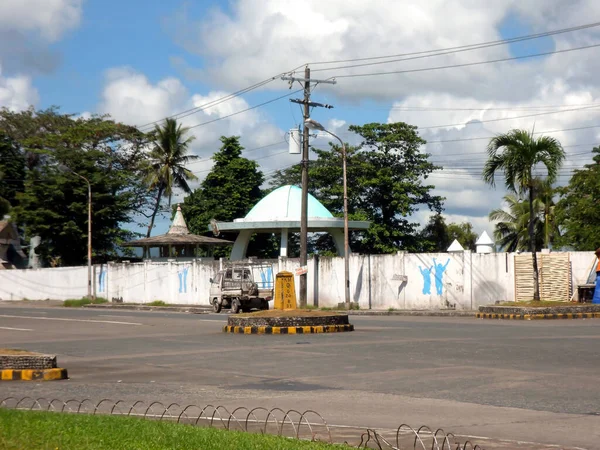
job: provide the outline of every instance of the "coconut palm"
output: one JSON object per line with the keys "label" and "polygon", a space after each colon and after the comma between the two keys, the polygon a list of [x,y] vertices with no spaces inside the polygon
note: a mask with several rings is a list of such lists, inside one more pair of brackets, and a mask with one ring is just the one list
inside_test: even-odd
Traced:
{"label": "coconut palm", "polygon": [[[501,208],[491,211],[489,215],[489,220],[496,222],[494,232],[494,237],[496,242],[502,250],[507,252],[526,251],[529,247],[529,236],[528,232],[529,216],[529,206],[527,201],[524,201],[514,194],[506,194],[503,199],[507,206],[507,210]],[[543,230],[540,219],[540,214],[542,211],[542,205],[540,201],[536,199],[534,204],[535,218],[535,241],[536,247],[543,245]]]}
{"label": "coconut palm", "polygon": [[180,188],[188,194],[191,190],[187,182],[198,178],[184,166],[191,161],[198,158],[194,155],[187,155],[189,145],[194,140],[193,136],[185,137],[189,129],[177,124],[176,119],[166,119],[164,126],[155,126],[155,141],[149,156],[149,160],[145,170],[146,174],[145,182],[149,189],[156,192],[155,202],[147,232],[147,237],[150,237],[156,216],[159,210],[162,198],[166,197],[170,206],[174,187]]}
{"label": "coconut palm", "polygon": [[528,195],[529,211],[528,229],[529,241],[529,250],[532,254],[534,278],[534,300],[540,300],[539,287],[539,274],[537,261],[535,237],[535,212],[534,208],[535,188],[534,169],[540,165],[545,166],[547,173],[546,182],[553,183],[565,157],[564,151],[559,141],[552,137],[544,136],[536,138],[533,133],[517,129],[495,137],[491,139],[488,145],[488,159],[484,167],[483,174],[484,181],[494,187],[496,171],[503,171],[504,181],[509,190],[518,195]]}

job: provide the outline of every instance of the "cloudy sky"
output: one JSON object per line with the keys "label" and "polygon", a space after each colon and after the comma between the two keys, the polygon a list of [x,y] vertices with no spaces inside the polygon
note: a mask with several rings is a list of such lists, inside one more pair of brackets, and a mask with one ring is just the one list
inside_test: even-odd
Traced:
{"label": "cloudy sky", "polygon": [[[259,161],[267,177],[275,170],[298,162],[298,155],[287,155],[287,132],[301,123],[301,110],[288,100],[300,95],[277,75],[295,70],[300,77],[307,62],[315,79],[336,79],[337,84],[316,86],[312,100],[334,105],[333,110],[316,109],[312,116],[351,143],[357,139],[346,130],[349,124],[402,121],[419,126],[433,161],[445,168],[429,177],[438,194],[447,197],[445,214],[453,221],[471,220],[477,232],[493,229],[487,218],[489,211],[502,205],[503,186],[491,190],[480,181],[488,137],[518,127],[551,134],[564,144],[568,157],[558,180],[567,183],[570,171],[590,161],[590,148],[600,143],[599,91],[600,25],[518,42],[472,45],[600,23],[600,2],[589,0],[499,0],[492,3],[472,0],[369,0],[252,0],[167,2],[160,0],[1,0],[0,5],[0,105],[15,110],[33,105],[39,108],[57,105],[69,113],[109,113],[117,120],[147,129],[159,119],[186,111],[180,118],[196,135],[193,151],[202,158],[189,167],[202,179],[207,173],[220,135],[240,135],[247,157]],[[228,95],[275,77],[272,81],[223,102]],[[311,144],[325,149],[328,139],[319,137]],[[414,219],[423,222],[429,214],[423,210]],[[165,232],[167,224],[163,219],[155,233]],[[474,45],[457,51],[444,50]]]}

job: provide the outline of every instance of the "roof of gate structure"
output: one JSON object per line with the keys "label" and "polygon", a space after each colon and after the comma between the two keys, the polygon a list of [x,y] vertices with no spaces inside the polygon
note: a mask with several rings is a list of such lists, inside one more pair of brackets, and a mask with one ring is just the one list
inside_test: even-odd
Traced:
{"label": "roof of gate structure", "polygon": [[173,221],[168,232],[165,234],[140,239],[124,243],[123,246],[134,247],[148,247],[168,245],[183,245],[204,246],[229,245],[234,242],[216,238],[191,234],[188,229],[183,216],[180,205],[178,205]]}
{"label": "roof of gate structure", "polygon": [[[300,228],[301,204],[302,191],[298,186],[286,185],[276,189],[257,203],[244,218],[239,218],[231,222],[217,222],[217,226],[220,231],[237,231],[246,230],[275,231],[279,229],[288,229],[292,230]],[[343,228],[343,219],[334,217],[320,201],[308,193],[308,230],[313,231],[325,231],[332,228]],[[349,221],[349,229],[367,229],[370,225],[370,221]]]}

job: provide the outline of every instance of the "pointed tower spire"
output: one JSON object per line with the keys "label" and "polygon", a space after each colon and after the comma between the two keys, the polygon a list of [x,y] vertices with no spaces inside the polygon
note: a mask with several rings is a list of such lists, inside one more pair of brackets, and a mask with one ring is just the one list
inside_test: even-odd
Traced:
{"label": "pointed tower spire", "polygon": [[186,224],[182,213],[180,204],[178,204],[176,212],[173,221],[169,230],[167,234],[172,235],[188,235],[189,231]]}

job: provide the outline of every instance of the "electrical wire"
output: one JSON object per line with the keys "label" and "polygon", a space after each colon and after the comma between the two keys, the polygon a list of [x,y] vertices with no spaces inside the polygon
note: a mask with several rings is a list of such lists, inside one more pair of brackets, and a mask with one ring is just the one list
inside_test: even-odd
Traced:
{"label": "electrical wire", "polygon": [[[545,37],[553,35],[562,34],[600,26],[600,22],[580,25],[572,27],[533,34],[513,37],[499,40],[477,43],[439,49],[422,51],[407,53],[370,57],[359,58],[340,60],[318,61],[307,63],[309,65],[331,64],[363,61],[385,59],[426,54],[431,53],[440,52],[459,51],[465,49],[472,49],[473,47],[502,45]],[[328,69],[312,69],[312,71],[326,70]]]}
{"label": "electrical wire", "polygon": [[244,109],[221,117],[194,125],[186,128],[191,129],[207,125],[239,114],[261,107],[274,102],[290,96],[302,91],[301,89],[294,91],[290,92],[275,98],[261,103]]}
{"label": "electrical wire", "polygon": [[347,78],[351,78],[397,74],[424,72],[447,69],[483,65],[518,60],[565,53],[593,48],[600,47],[600,43],[594,44],[566,49],[537,53],[532,54],[481,61],[465,63],[438,66],[423,68],[408,69],[393,71],[364,73],[340,75],[334,75],[329,77],[329,79]]}

